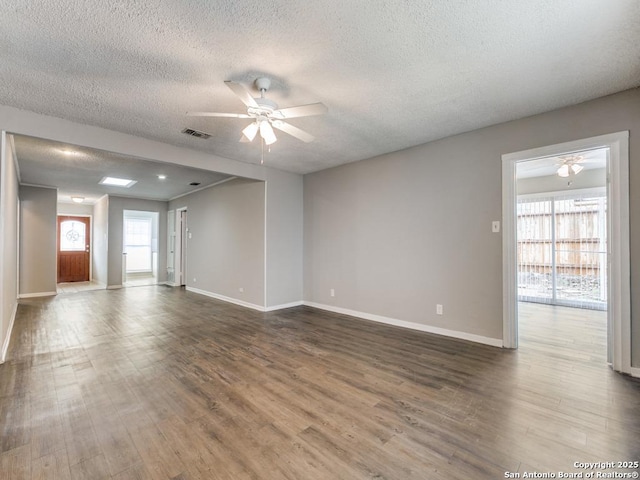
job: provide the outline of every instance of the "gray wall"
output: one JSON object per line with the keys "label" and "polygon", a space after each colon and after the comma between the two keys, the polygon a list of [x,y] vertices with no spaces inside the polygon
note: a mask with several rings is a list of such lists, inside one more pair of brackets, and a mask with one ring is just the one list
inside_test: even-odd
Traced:
{"label": "gray wall", "polygon": [[93,214],[93,205],[85,204],[70,203],[66,203],[58,202],[58,215],[76,215],[85,216]]}
{"label": "gray wall", "polygon": [[[493,338],[502,338],[502,253],[501,235],[491,233],[491,221],[501,219],[501,155],[505,154],[630,129],[630,201],[633,365],[640,364],[640,271],[640,89],[634,89],[578,105],[466,133],[387,155],[307,175],[304,179],[305,300]],[[435,315],[435,303],[444,304],[444,316]],[[329,288],[336,288],[336,297],[329,297]]]}
{"label": "gray wall", "polygon": [[109,198],[106,194],[98,200],[93,207],[92,246],[92,279],[98,283],[106,286],[108,279],[108,235],[109,227],[108,223],[109,203]]}
{"label": "gray wall", "polygon": [[57,271],[57,189],[26,186],[20,186],[20,231],[19,266],[20,276],[19,295],[56,293]]}
{"label": "gray wall", "polygon": [[241,179],[236,179],[217,186],[206,189],[170,202],[169,209],[173,210],[187,206],[187,223],[191,238],[187,240],[187,286],[257,306],[264,307],[265,250],[264,246],[265,230],[264,220],[265,204],[265,182]]}
{"label": "gray wall", "polygon": [[[481,168],[472,140],[455,148],[455,141],[447,140],[304,176],[305,300],[312,302],[429,326],[497,339],[502,337],[501,308],[501,236],[491,233],[491,221],[499,219],[501,204],[499,156],[495,168]],[[496,190],[481,188],[492,183],[493,176],[499,184]],[[444,305],[444,316],[436,316],[436,304]],[[330,297],[330,289],[335,289],[335,297]]]}
{"label": "gray wall", "polygon": [[18,274],[18,195],[18,178],[15,166],[15,157],[12,137],[2,130],[0,145],[0,349],[0,363],[4,361],[10,333],[9,329],[17,304],[18,290],[17,286]]}
{"label": "gray wall", "polygon": [[158,282],[166,282],[166,247],[167,231],[166,232],[168,203],[161,201],[145,200],[113,196],[109,196],[108,207],[108,274],[107,287],[113,287],[122,286],[123,222],[124,218],[123,211],[128,210],[159,212],[159,252],[165,252],[164,254],[158,256]]}
{"label": "gray wall", "polygon": [[267,270],[267,307],[274,307],[302,301],[303,294],[303,176],[271,169],[267,172],[266,192],[267,210],[266,214]]}

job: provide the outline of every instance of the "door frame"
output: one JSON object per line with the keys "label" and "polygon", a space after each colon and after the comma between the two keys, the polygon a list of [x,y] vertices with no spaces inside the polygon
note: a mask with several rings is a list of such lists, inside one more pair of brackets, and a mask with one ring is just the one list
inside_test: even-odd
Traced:
{"label": "door frame", "polygon": [[[123,249],[123,255],[126,244],[126,223],[128,219],[136,219],[151,220],[151,226],[150,253],[151,255],[151,273],[155,281],[154,285],[158,283],[159,273],[159,258],[160,252],[158,248],[160,232],[160,212],[152,210],[128,209],[123,209],[123,220],[122,229],[123,237],[122,241]],[[126,260],[123,264],[123,286],[127,279]],[[153,239],[157,239],[155,260],[154,262],[153,247]]]}
{"label": "door frame", "polygon": [[[187,252],[187,236],[188,230],[187,207],[175,208],[175,237],[174,260],[174,281],[177,286],[182,286],[187,284],[186,270]],[[184,220],[182,214],[184,211]]]}
{"label": "door frame", "polygon": [[56,284],[60,283],[58,280],[59,258],[59,217],[68,217],[89,218],[89,260],[88,258],[89,266],[89,282],[93,281],[93,219],[93,215],[89,214],[63,213],[56,213]]}
{"label": "door frame", "polygon": [[539,158],[604,147],[608,147],[610,152],[607,164],[607,201],[608,209],[607,222],[608,306],[607,310],[609,353],[612,368],[616,371],[630,374],[639,373],[631,365],[630,269],[629,205],[629,131],[623,131],[589,138],[510,153],[502,155],[503,289],[503,347],[516,349],[518,345],[517,251],[516,243],[517,211],[516,167],[518,163]]}
{"label": "door frame", "polygon": [[167,267],[167,284],[171,286],[177,286],[175,275],[175,263],[176,235],[175,231],[176,221],[176,213],[173,209],[167,211],[167,259],[166,263]]}

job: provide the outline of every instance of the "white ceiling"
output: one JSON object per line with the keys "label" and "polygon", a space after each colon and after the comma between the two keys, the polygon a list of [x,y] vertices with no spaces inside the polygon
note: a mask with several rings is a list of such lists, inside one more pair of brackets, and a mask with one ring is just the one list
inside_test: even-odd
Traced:
{"label": "white ceiling", "polygon": [[546,157],[519,162],[516,166],[516,175],[518,179],[551,176],[556,175],[558,169],[565,161],[569,157],[580,158],[575,162],[582,166],[585,170],[604,169],[607,165],[608,151],[607,147],[579,152],[575,152],[559,156]]}
{"label": "white ceiling", "polygon": [[[239,143],[240,131],[249,121],[229,118],[197,118],[184,116],[186,111],[245,112],[245,107],[223,82],[230,79],[250,86],[256,77],[266,75],[274,82],[268,95],[282,107],[322,101],[330,111],[324,116],[290,119],[290,123],[317,136],[309,145],[282,133],[265,158],[268,165],[293,172],[306,173],[394,151],[466,131],[543,112],[638,86],[640,82],[640,5],[637,0],[487,0],[482,2],[405,0],[387,1],[294,0],[280,1],[215,0],[153,0],[96,2],[51,0],[42,1],[4,0],[1,7],[0,54],[0,104],[7,105],[190,148],[249,163],[260,163],[259,143]],[[212,134],[210,140],[195,139],[179,132],[187,126]]]}

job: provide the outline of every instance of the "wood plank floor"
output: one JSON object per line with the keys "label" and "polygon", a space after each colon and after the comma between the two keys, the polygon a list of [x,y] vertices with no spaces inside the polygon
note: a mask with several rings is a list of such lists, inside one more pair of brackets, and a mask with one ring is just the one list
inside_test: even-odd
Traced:
{"label": "wood plank floor", "polygon": [[[7,362],[0,367],[0,479],[21,479],[490,479],[505,478],[505,472],[580,472],[573,462],[628,461],[640,459],[640,382],[611,372],[604,361],[602,312],[570,311],[571,322],[561,323],[559,307],[522,306],[520,351],[515,352],[383,325],[303,307],[265,314],[230,305],[176,288],[151,286],[111,291],[102,290],[21,301]],[[539,332],[556,328],[550,337]]]}

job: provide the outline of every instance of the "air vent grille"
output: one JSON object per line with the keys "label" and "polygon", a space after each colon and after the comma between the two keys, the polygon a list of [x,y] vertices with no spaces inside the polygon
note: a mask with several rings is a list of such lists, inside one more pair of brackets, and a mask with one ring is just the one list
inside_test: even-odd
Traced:
{"label": "air vent grille", "polygon": [[209,139],[211,135],[208,134],[203,132],[188,128],[186,128],[180,132],[194,137],[205,139]]}

